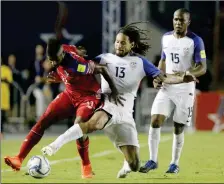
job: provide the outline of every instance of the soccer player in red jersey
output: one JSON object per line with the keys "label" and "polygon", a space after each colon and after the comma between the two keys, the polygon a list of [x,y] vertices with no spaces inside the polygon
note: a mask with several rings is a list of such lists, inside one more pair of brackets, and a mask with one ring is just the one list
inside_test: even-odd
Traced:
{"label": "soccer player in red jersey", "polygon": [[[85,55],[86,50],[82,48],[80,49],[72,45],[61,45],[57,39],[51,38],[48,43],[47,50],[48,58],[55,70],[50,73],[49,78],[49,82],[58,82],[63,81],[66,87],[66,89],[55,98],[49,105],[44,114],[40,117],[39,121],[35,124],[23,142],[20,149],[19,154],[13,157],[8,156],[4,158],[6,164],[10,166],[14,170],[19,171],[23,161],[31,150],[41,139],[46,129],[59,120],[65,119],[71,116],[76,116],[75,123],[86,122],[94,112],[95,109],[101,105],[100,92],[100,85],[93,74],[101,73],[108,82],[112,90],[111,97],[118,103],[122,103],[118,94],[118,92],[113,82],[108,73],[106,66],[97,64],[90,60],[87,60],[80,56]],[[77,140],[77,146],[82,162],[81,166],[82,178],[92,178],[92,170],[88,154],[89,138],[85,135],[81,139]]]}

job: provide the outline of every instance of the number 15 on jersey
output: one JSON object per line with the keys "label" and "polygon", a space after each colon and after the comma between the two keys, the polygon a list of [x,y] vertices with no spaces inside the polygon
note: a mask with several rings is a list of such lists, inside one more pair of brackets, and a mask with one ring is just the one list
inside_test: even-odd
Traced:
{"label": "number 15 on jersey", "polygon": [[176,63],[176,64],[180,62],[179,58],[179,54],[177,53],[171,53],[171,56],[172,62]]}

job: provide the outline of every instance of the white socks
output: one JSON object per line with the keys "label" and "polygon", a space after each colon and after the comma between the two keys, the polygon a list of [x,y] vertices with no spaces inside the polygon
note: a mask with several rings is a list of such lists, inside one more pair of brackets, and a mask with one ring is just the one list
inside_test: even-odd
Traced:
{"label": "white socks", "polygon": [[76,140],[82,137],[83,135],[82,129],[80,128],[79,124],[74,124],[73,126],[68,129],[65,133],[61,135],[53,142],[48,146],[50,146],[57,150],[58,150],[65,144],[71,141]]}
{"label": "white socks", "polygon": [[172,154],[172,160],[170,164],[174,164],[178,165],[181,154],[182,149],[184,144],[184,132],[181,132],[183,133],[176,135],[177,134],[173,134],[173,139]]}
{"label": "white socks", "polygon": [[159,144],[160,140],[160,134],[161,128],[152,128],[150,124],[149,133],[148,142],[149,146],[150,160],[152,160],[157,163],[158,151]]}
{"label": "white socks", "polygon": [[131,171],[129,164],[126,160],[127,159],[124,159],[124,163],[123,168],[126,170]]}

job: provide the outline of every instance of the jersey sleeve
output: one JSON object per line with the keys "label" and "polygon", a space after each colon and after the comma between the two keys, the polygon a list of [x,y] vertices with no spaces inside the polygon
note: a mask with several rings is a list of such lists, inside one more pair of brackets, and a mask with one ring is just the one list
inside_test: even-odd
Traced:
{"label": "jersey sleeve", "polygon": [[195,58],[193,58],[196,63],[202,62],[206,61],[206,56],[204,44],[203,40],[199,37],[196,37],[194,40],[195,47],[194,50],[194,55],[193,57]]}
{"label": "jersey sleeve", "polygon": [[101,54],[97,56],[93,59],[96,63],[100,64],[104,64],[103,55],[104,54]]}
{"label": "jersey sleeve", "polygon": [[147,76],[155,77],[161,73],[159,69],[153,64],[145,58],[141,57],[141,58],[143,62],[143,67],[145,72]]}
{"label": "jersey sleeve", "polygon": [[94,73],[95,65],[94,61],[90,60],[86,60],[83,58],[77,55],[76,57],[73,53],[71,56],[73,59],[72,65],[68,67],[73,71],[73,72],[83,74],[92,74]]}
{"label": "jersey sleeve", "polygon": [[69,45],[63,44],[62,46],[64,51],[67,52],[72,52],[77,53],[77,49],[75,45]]}

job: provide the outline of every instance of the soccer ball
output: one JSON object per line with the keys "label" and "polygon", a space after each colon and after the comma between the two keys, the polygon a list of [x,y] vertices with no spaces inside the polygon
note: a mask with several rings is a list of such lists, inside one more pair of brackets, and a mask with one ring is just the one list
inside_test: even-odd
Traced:
{"label": "soccer ball", "polygon": [[35,178],[43,178],[49,175],[49,174],[51,170],[51,169],[48,159],[46,157],[38,155],[34,156],[32,156],[28,162],[27,165],[29,175]]}

